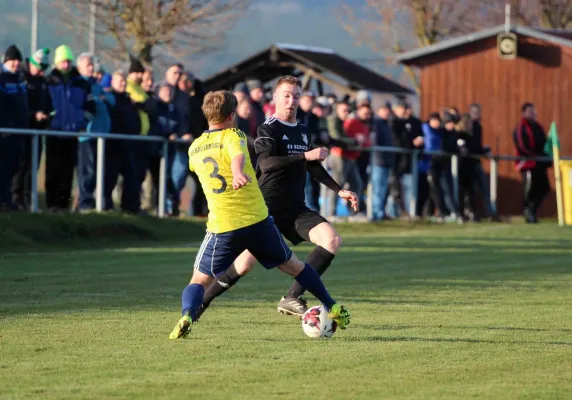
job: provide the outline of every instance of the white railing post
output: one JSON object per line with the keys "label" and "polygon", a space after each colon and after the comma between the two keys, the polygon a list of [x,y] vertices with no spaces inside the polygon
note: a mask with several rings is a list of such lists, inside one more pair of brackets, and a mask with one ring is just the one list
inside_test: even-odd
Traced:
{"label": "white railing post", "polygon": [[497,209],[497,199],[498,177],[498,160],[493,156],[490,160],[490,203],[491,211],[496,215],[498,214]]}
{"label": "white railing post", "polygon": [[38,190],[37,177],[39,161],[39,144],[40,136],[36,135],[32,135],[31,162],[31,201],[30,212],[34,213],[38,212]]}
{"label": "white railing post", "polygon": [[105,208],[104,202],[105,172],[105,138],[101,137],[97,137],[97,152],[96,175],[96,210],[101,213]]}
{"label": "white railing post", "polygon": [[373,221],[373,192],[375,183],[372,178],[374,174],[373,175],[373,171],[375,166],[375,159],[376,151],[374,146],[370,150],[370,164],[369,179],[367,187],[366,213],[368,221]]}
{"label": "white railing post", "polygon": [[168,142],[169,141],[165,140],[162,145],[162,156],[160,162],[160,175],[159,184],[158,215],[159,218],[165,218],[166,198],[167,175],[168,155]]}
{"label": "white railing post", "polygon": [[[453,192],[453,196],[456,207],[460,207],[459,198],[459,160],[457,155],[452,155],[451,160],[451,168]],[[459,212],[463,212],[460,209]]]}
{"label": "white railing post", "polygon": [[[329,190],[325,185],[321,184],[320,187],[320,203],[321,201],[320,208],[320,214],[323,216],[328,216],[327,212],[328,210],[328,200],[329,194],[330,196]],[[327,167],[324,165],[323,163],[324,167]]]}
{"label": "white railing post", "polygon": [[411,188],[411,197],[409,200],[410,203],[409,208],[410,208],[409,213],[410,216],[413,220],[416,216],[416,210],[419,184],[418,163],[419,152],[416,150],[414,150],[411,155],[411,177],[412,175],[411,183],[412,187]]}

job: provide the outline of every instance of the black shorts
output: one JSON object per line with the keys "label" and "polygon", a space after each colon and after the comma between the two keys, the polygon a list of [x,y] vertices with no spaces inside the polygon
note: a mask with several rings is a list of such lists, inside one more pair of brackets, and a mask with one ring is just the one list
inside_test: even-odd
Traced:
{"label": "black shorts", "polygon": [[328,222],[324,217],[308,208],[301,208],[301,209],[281,211],[279,212],[271,212],[276,225],[283,236],[287,239],[294,245],[296,245],[304,241],[310,241],[309,232],[318,225],[324,222]]}

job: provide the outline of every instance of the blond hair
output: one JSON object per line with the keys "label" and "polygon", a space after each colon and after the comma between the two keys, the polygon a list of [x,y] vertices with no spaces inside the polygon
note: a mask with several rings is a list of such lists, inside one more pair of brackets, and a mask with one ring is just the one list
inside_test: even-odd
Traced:
{"label": "blond hair", "polygon": [[289,75],[286,75],[279,78],[275,86],[275,90],[276,90],[283,84],[288,84],[297,86],[301,88],[301,81],[297,78],[293,76]]}
{"label": "blond hair", "polygon": [[207,120],[209,125],[213,125],[223,123],[232,113],[236,112],[237,104],[237,100],[234,94],[229,91],[220,90],[215,92],[211,91],[205,95],[202,107],[203,113]]}
{"label": "blond hair", "polygon": [[113,72],[112,77],[113,78],[117,76],[118,77],[122,77],[120,78],[126,79],[126,73],[124,72],[125,71],[120,69]]}

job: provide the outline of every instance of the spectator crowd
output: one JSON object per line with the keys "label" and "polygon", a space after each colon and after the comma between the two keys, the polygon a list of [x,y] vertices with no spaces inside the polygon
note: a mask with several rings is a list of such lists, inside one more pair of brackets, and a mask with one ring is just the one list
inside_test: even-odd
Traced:
{"label": "spectator crowd", "polygon": [[[491,202],[485,175],[478,157],[491,151],[482,142],[481,109],[478,104],[471,104],[463,114],[455,106],[431,113],[425,122],[415,116],[409,103],[403,98],[374,110],[370,92],[361,89],[354,98],[338,98],[333,92],[323,97],[304,90],[300,99],[298,121],[308,126],[314,146],[327,146],[331,151],[324,164],[340,185],[358,193],[364,211],[367,183],[371,181],[371,213],[374,220],[396,219],[405,214],[445,221],[478,221],[483,217],[499,219]],[[50,49],[40,49],[24,60],[18,47],[11,46],[5,51],[0,77],[0,128],[6,128],[160,136],[169,140],[182,139],[191,141],[208,128],[201,108],[204,92],[202,82],[180,64],[172,64],[157,83],[153,71],[131,56],[128,69],[107,72],[92,53],[83,53],[75,57],[68,45],[55,48],[52,64]],[[139,214],[158,208],[159,169],[163,148],[162,144],[142,141],[107,140],[105,161],[104,208],[109,211],[118,207],[124,212]],[[47,210],[88,212],[95,208],[97,142],[94,138],[45,136],[38,155],[45,151],[45,185]],[[31,199],[32,154],[32,137],[0,132],[0,211],[29,210]],[[181,209],[181,193],[190,175],[196,189],[190,207],[191,215],[204,216],[209,212],[200,183],[195,175],[188,170],[188,144],[172,143],[168,147],[166,214],[178,217]],[[234,92],[238,100],[237,127],[246,133],[252,146],[258,128],[274,111],[271,93],[260,81],[253,79],[236,85]],[[525,190],[524,214],[528,222],[536,222],[536,211],[547,192],[546,164],[520,162],[515,167],[522,173]],[[533,104],[527,103],[522,107],[523,117],[513,133],[517,155],[543,155],[544,131],[537,121]],[[325,216],[331,219],[349,213],[354,220],[366,219],[364,212],[346,211],[334,192],[320,198],[320,185],[308,175],[306,185],[306,202],[309,208],[326,210]],[[395,147],[408,150],[441,151],[448,155],[420,155],[415,165],[411,153],[359,151],[371,146]],[[451,159],[452,154],[458,155],[458,189],[453,185]],[[414,182],[412,171],[416,165],[418,174],[416,203],[411,202]],[[120,204],[114,206],[114,191],[120,192]],[[74,169],[77,177],[77,197],[73,189]]]}

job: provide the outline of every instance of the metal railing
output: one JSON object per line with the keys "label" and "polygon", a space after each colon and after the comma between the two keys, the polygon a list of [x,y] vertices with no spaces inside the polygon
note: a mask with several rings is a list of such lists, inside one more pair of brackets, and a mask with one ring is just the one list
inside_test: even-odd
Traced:
{"label": "metal railing", "polygon": [[[11,134],[32,136],[31,167],[31,212],[38,212],[38,196],[37,173],[39,162],[39,144],[40,136],[48,136],[78,138],[91,138],[97,140],[96,183],[95,198],[97,211],[102,212],[104,208],[105,157],[106,140],[123,140],[162,143],[162,153],[160,167],[158,216],[161,218],[165,217],[168,155],[168,144],[173,143],[191,144],[191,141],[179,139],[171,140],[156,136],[100,133],[72,132],[61,131],[0,128],[0,134]],[[375,152],[396,153],[411,153],[412,192],[409,209],[411,218],[415,216],[418,193],[418,164],[420,155],[439,156],[451,157],[451,170],[453,181],[453,194],[458,205],[459,182],[458,169],[459,156],[438,151],[428,151],[412,150],[394,147],[375,146],[364,148],[356,148],[352,150],[371,152],[370,163],[373,168]],[[491,205],[496,212],[496,207],[498,184],[498,161],[532,160],[543,161],[551,161],[551,157],[521,157],[501,155],[486,155],[478,156],[472,155],[468,157],[476,159],[489,159],[490,165],[490,195]],[[367,195],[367,207],[368,219],[371,220],[372,206],[372,195]],[[327,190],[324,185],[321,185],[322,207],[327,203],[325,194]],[[371,179],[368,185],[368,193],[371,193],[372,184]],[[572,157],[561,157],[562,160],[572,160]],[[322,208],[321,212],[325,215],[327,210]]]}

